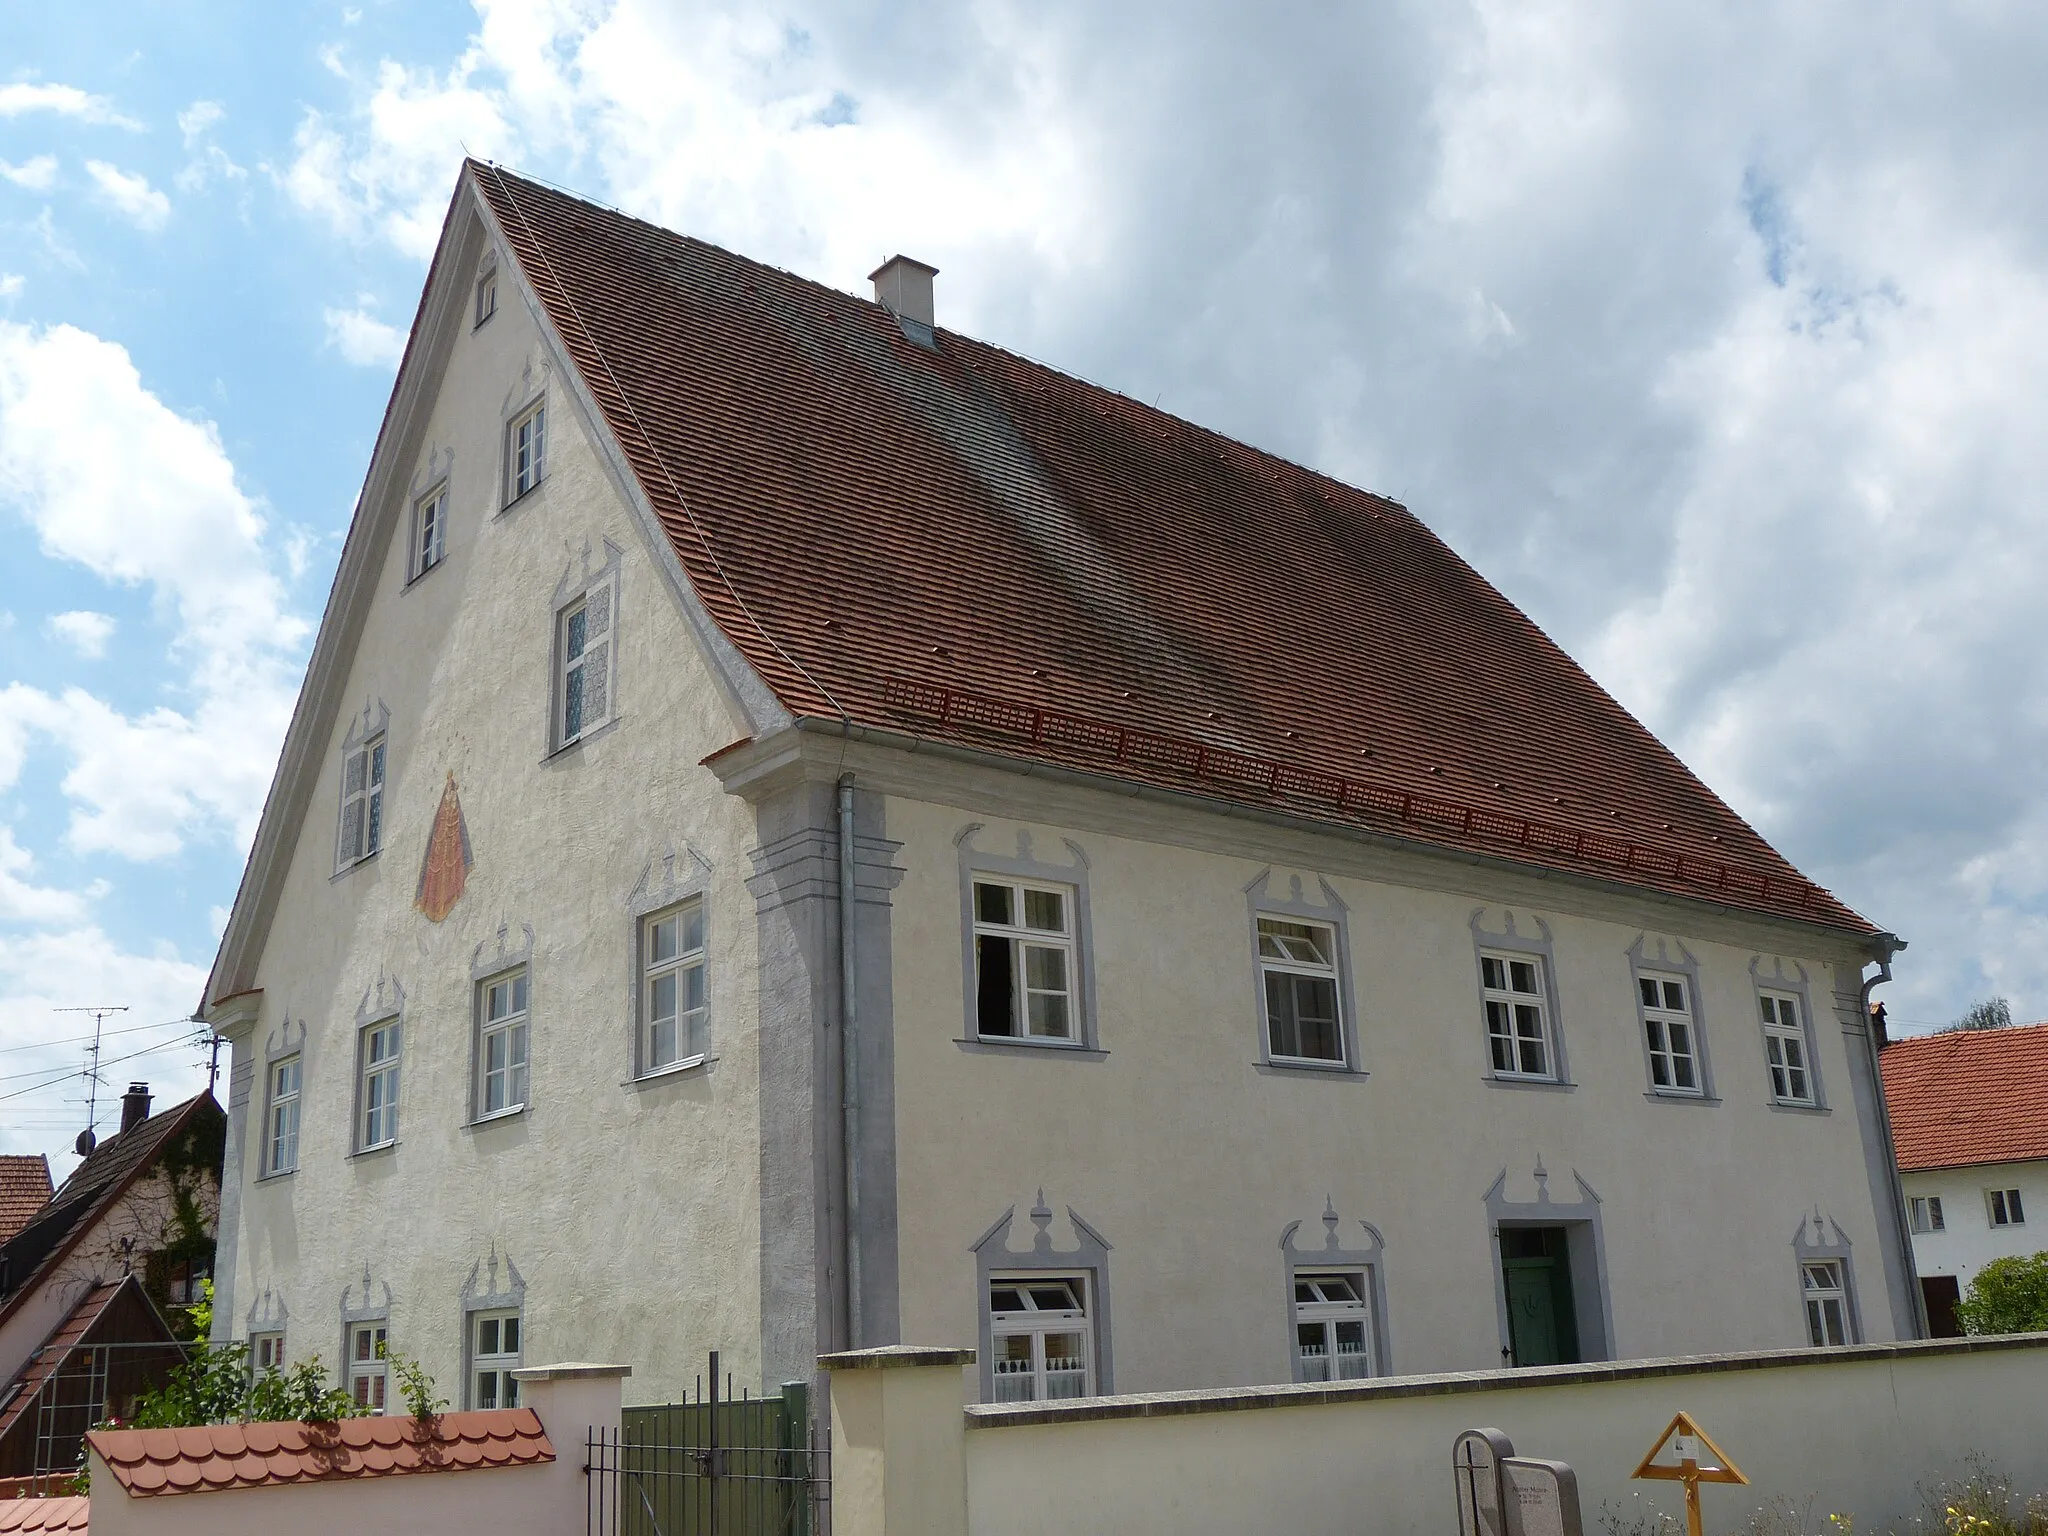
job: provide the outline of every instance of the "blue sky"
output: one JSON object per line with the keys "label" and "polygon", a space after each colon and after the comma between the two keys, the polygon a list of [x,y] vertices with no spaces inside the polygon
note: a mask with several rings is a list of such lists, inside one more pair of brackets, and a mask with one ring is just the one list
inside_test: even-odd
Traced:
{"label": "blue sky", "polygon": [[252,829],[463,147],[846,289],[897,249],[938,264],[941,319],[1410,502],[1813,876],[1912,942],[1891,997],[1896,1017],[1926,1028],[1999,991],[2026,1017],[2048,1014],[2047,687],[2038,676],[2048,360],[2046,20],[2027,9],[1815,3],[1734,17],[1713,3],[1021,4],[534,0],[291,6],[214,3],[7,7],[0,44],[0,1149],[60,1151],[83,1123],[75,1003],[126,1003],[104,1102],[136,1074],[177,1095],[204,1080],[186,1029]]}

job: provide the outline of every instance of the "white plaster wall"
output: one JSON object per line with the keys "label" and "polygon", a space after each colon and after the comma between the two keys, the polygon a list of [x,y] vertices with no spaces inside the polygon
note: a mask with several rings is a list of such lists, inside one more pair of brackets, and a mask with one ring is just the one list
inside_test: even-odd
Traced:
{"label": "white plaster wall", "polygon": [[[1852,1514],[1856,1531],[1901,1529],[1928,1512],[1921,1488],[1968,1476],[1973,1453],[2014,1479],[2021,1498],[2048,1488],[2048,1446],[2038,1429],[2048,1411],[2048,1371],[2039,1348],[1680,1374],[1625,1381],[1389,1397],[1345,1403],[966,1430],[972,1536],[1171,1531],[1197,1535],[1273,1530],[1305,1533],[1439,1533],[1457,1528],[1449,1455],[1456,1434],[1481,1425],[1504,1429],[1520,1455],[1565,1460],[1575,1469],[1586,1530],[1650,1529],[1656,1512],[1684,1521],[1679,1484],[1630,1480],[1635,1467],[1677,1410],[1687,1410],[1750,1479],[1749,1487],[1701,1487],[1707,1530],[1743,1530],[1759,1507],[1789,1500],[1794,1520],[1768,1529],[1825,1529],[1829,1513]],[[935,1440],[960,1431],[934,1416],[929,1433]],[[1619,1513],[1618,1525],[1602,1523],[1603,1505]]]}
{"label": "white plaster wall", "polygon": [[[2032,1161],[1904,1173],[1903,1181],[1907,1197],[1940,1196],[1946,1225],[1942,1232],[1912,1234],[1916,1271],[1922,1276],[1955,1276],[1963,1292],[1986,1262],[1999,1257],[2031,1255],[2048,1249],[2048,1162]],[[1991,1189],[2020,1189],[2025,1220],[2014,1226],[1992,1227],[1987,1195]]]}
{"label": "white plaster wall", "polygon": [[[634,1365],[636,1391],[655,1401],[680,1389],[715,1346],[744,1378],[758,1349],[757,1073],[753,1045],[754,904],[743,886],[753,817],[697,765],[735,732],[631,511],[617,495],[560,378],[549,387],[547,479],[536,492],[500,510],[504,414],[542,373],[540,335],[510,284],[501,282],[498,315],[458,335],[418,455],[415,491],[426,488],[430,456],[453,460],[445,563],[406,585],[407,508],[402,507],[345,695],[355,712],[380,701],[391,710],[382,853],[340,876],[333,869],[345,718],[337,721],[258,968],[262,1013],[236,1053],[252,1069],[234,1286],[223,1330],[242,1334],[249,1309],[267,1289],[289,1310],[289,1353],[337,1359],[344,1286],[390,1287],[391,1347],[420,1359],[461,1407],[462,1289],[472,1267],[497,1248],[525,1278],[525,1357],[614,1358]],[[644,872],[671,851],[686,874],[694,851],[712,864],[708,929],[713,1063],[707,1069],[631,1087],[632,926],[627,903]],[[606,539],[620,548],[615,727],[555,757],[547,756],[553,596],[565,572],[603,564]],[[533,928],[530,1107],[525,1114],[471,1128],[472,952],[495,953],[501,924],[515,949]],[[406,996],[399,1143],[389,1151],[350,1156],[357,1010],[381,981]],[[286,1018],[307,1025],[299,1169],[260,1180],[265,1046]],[[437,925],[412,906],[428,834],[449,773],[456,777],[475,861],[461,902]]]}
{"label": "white plaster wall", "polygon": [[[1348,1223],[1371,1221],[1384,1236],[1392,1367],[1400,1372],[1500,1366],[1495,1259],[1484,1196],[1503,1167],[1512,1199],[1533,1200],[1539,1156],[1554,1200],[1578,1199],[1575,1169],[1601,1197],[1616,1353],[1623,1358],[1806,1343],[1793,1241],[1802,1213],[1821,1206],[1854,1240],[1865,1338],[1892,1338],[1872,1196],[1833,993],[1857,987],[1854,961],[1812,928],[1738,920],[1587,888],[1322,841],[1315,866],[1298,859],[1304,840],[1189,815],[1148,825],[1102,796],[1066,795],[1061,820],[1024,823],[989,815],[996,791],[970,809],[893,797],[887,817],[905,872],[892,911],[903,1339],[932,1344],[975,1344],[980,1305],[972,1243],[1014,1203],[1013,1246],[1027,1246],[1035,1191],[1056,1211],[1055,1247],[1070,1248],[1069,1205],[1109,1241],[1115,1390],[1123,1392],[1287,1380],[1292,1366],[1281,1230],[1299,1219],[1298,1247],[1319,1246],[1325,1195]],[[1025,831],[1041,858],[1060,863],[1070,835],[1088,854],[1102,1059],[965,1050],[958,835],[969,821],[986,821],[975,846],[1008,857]],[[1364,1079],[1257,1070],[1259,1015],[1245,889],[1267,865],[1254,850],[1263,837],[1298,862],[1273,865],[1278,894],[1298,869],[1310,894],[1326,874],[1348,909]],[[1573,1092],[1491,1086],[1470,917],[1484,903],[1487,929],[1500,930],[1509,899],[1522,934],[1550,924]],[[1701,962],[1701,1015],[1720,1103],[1650,1102],[1627,949],[1643,933],[1685,945]],[[1827,1115],[1771,1107],[1751,961],[1808,971]]]}

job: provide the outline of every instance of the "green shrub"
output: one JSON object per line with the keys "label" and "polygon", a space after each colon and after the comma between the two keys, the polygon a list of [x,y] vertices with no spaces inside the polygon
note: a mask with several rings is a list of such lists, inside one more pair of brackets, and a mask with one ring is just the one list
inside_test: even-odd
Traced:
{"label": "green shrub", "polygon": [[186,1362],[172,1371],[163,1387],[144,1393],[138,1400],[131,1423],[138,1428],[177,1427],[215,1423],[262,1421],[326,1422],[365,1414],[368,1410],[355,1402],[347,1391],[329,1384],[325,1367],[316,1355],[282,1372],[272,1368],[253,1378],[249,1370],[246,1346],[236,1344],[200,1346]]}
{"label": "green shrub", "polygon": [[1992,1334],[2048,1331],[2048,1251],[2028,1256],[2005,1257],[1989,1261],[1972,1280],[1964,1297],[1957,1303],[1956,1316],[1968,1334]]}

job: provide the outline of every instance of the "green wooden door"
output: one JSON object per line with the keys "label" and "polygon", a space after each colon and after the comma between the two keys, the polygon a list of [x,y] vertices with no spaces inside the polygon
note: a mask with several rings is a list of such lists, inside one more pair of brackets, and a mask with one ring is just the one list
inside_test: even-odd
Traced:
{"label": "green wooden door", "polygon": [[1555,1287],[1559,1268],[1551,1258],[1504,1261],[1504,1275],[1514,1365],[1529,1366],[1564,1363],[1565,1354],[1557,1325],[1558,1301]]}

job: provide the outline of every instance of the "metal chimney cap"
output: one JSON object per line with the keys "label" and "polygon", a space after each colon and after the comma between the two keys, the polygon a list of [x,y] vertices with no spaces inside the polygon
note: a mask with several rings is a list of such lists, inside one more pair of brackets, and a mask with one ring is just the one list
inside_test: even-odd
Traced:
{"label": "metal chimney cap", "polygon": [[935,326],[935,313],[932,281],[940,269],[929,264],[898,253],[868,274],[874,285],[875,299],[901,321],[910,321],[927,328]]}

